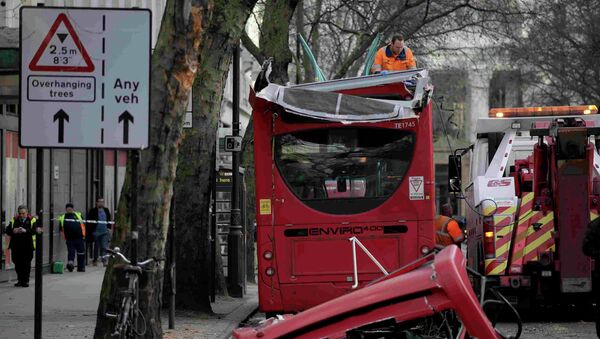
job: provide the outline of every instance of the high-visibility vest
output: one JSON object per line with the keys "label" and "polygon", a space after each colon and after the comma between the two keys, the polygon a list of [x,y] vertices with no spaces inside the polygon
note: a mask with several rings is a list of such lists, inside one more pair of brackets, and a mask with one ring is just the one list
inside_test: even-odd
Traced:
{"label": "high-visibility vest", "polygon": [[374,61],[374,65],[380,65],[382,70],[392,71],[396,71],[407,70],[412,68],[416,68],[416,62],[413,55],[411,49],[405,46],[400,52],[400,54],[398,55],[393,54],[390,44],[379,49],[376,54]]}
{"label": "high-visibility vest", "polygon": [[458,244],[464,239],[464,235],[457,221],[452,218],[445,216],[441,215],[436,218],[435,222],[436,234],[436,244],[443,246],[447,246],[453,244]]}
{"label": "high-visibility vest", "polygon": [[[81,223],[80,221],[80,225],[82,232],[83,238],[85,238],[86,234],[85,224],[82,217],[81,213],[79,212],[74,211],[73,213],[76,217],[76,219],[82,221]],[[64,236],[64,223],[65,215],[68,213],[64,213],[58,217],[59,225],[61,233],[63,233],[63,238]]]}
{"label": "high-visibility vest", "polygon": [[[26,220],[29,219],[32,233],[33,248],[35,251],[36,247],[36,232],[35,227],[36,229],[35,223],[37,222],[37,218],[33,217],[28,215],[26,219]],[[14,218],[10,221],[10,225],[13,230],[14,230],[14,225],[15,219],[18,217],[12,217]]]}

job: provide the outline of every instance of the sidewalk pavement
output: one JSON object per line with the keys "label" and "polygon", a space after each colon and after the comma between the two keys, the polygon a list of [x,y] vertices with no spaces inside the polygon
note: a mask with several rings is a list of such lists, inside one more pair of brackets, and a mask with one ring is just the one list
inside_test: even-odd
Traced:
{"label": "sidewalk pavement", "polygon": [[[96,314],[104,271],[103,267],[87,266],[87,272],[66,272],[62,274],[44,274],[42,338],[92,338],[96,321]],[[228,338],[234,328],[258,308],[256,285],[249,284],[246,298],[240,299],[219,296],[213,305],[214,316],[176,313],[175,330],[168,330],[168,312],[163,311],[162,320],[165,338]],[[32,280],[28,288],[13,287],[14,282],[0,284],[0,339],[34,338],[34,281]]]}

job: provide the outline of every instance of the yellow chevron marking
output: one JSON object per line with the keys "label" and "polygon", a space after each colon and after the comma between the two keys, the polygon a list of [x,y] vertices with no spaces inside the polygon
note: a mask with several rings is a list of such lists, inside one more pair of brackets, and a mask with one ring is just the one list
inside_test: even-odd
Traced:
{"label": "yellow chevron marking", "polygon": [[553,245],[549,247],[548,251],[553,252],[555,252],[555,246],[553,243]]}
{"label": "yellow chevron marking", "polygon": [[531,211],[533,210],[528,210],[526,211],[522,211],[522,212],[519,216],[518,223],[519,225],[523,225],[527,223],[529,220],[531,218],[537,214],[542,212]]}
{"label": "yellow chevron marking", "polygon": [[491,204],[489,205],[483,206],[483,214],[486,216],[488,216],[492,214],[496,208],[496,206],[495,204]]}
{"label": "yellow chevron marking", "polygon": [[497,258],[501,256],[507,252],[509,252],[508,251],[510,247],[511,242],[510,241],[498,248],[496,250],[495,254]]}
{"label": "yellow chevron marking", "polygon": [[599,215],[593,212],[590,212],[590,222],[593,221],[599,217]]}
{"label": "yellow chevron marking", "polygon": [[495,259],[484,259],[485,270],[486,274],[490,274],[488,272],[488,268],[491,264],[495,262]]}
{"label": "yellow chevron marking", "polygon": [[498,236],[502,236],[502,237],[507,235],[508,234],[512,232],[513,227],[511,226],[504,226],[503,228],[496,232],[497,237]]}
{"label": "yellow chevron marking", "polygon": [[513,206],[494,216],[494,221],[495,225],[497,225],[501,223],[503,221],[508,218],[512,218],[514,214],[516,211],[516,206]]}
{"label": "yellow chevron marking", "polygon": [[522,198],[521,205],[521,206],[525,206],[524,205],[532,200],[534,196],[534,194],[533,192],[529,192]]}
{"label": "yellow chevron marking", "polygon": [[[515,253],[512,260],[514,261],[518,260],[522,258],[531,251],[531,244],[528,244],[523,248],[516,252]],[[529,226],[526,232],[522,232],[521,234],[517,235],[516,244],[526,240],[526,237],[528,237],[535,232],[533,226]],[[554,216],[552,211],[538,221],[543,227],[550,222],[553,221]],[[546,232],[548,236],[551,236],[552,229]],[[546,234],[538,239],[539,240],[546,236]],[[540,212],[534,212],[537,213],[542,213]]]}
{"label": "yellow chevron marking", "polygon": [[[540,227],[543,227],[551,221],[553,221],[554,216],[552,211],[545,216],[541,218],[538,222],[539,223],[543,226]],[[527,237],[528,237],[534,233],[535,233],[533,226],[529,226],[527,233]]]}
{"label": "yellow chevron marking", "polygon": [[503,262],[492,270],[488,275],[498,275],[503,273],[506,269],[507,265],[507,261],[505,261]]}
{"label": "yellow chevron marking", "polygon": [[533,242],[525,247],[525,255],[526,255],[535,250],[541,245],[548,240],[551,239],[551,231],[548,231],[545,233]]}
{"label": "yellow chevron marking", "polygon": [[[523,212],[527,214],[525,214],[521,213],[519,221],[519,227],[524,226],[527,224],[529,219],[539,212],[534,212],[530,210]],[[515,239],[515,243],[518,244],[524,241],[525,241],[526,238],[528,234],[528,230],[532,228],[530,226],[528,229],[517,234],[516,238]]]}

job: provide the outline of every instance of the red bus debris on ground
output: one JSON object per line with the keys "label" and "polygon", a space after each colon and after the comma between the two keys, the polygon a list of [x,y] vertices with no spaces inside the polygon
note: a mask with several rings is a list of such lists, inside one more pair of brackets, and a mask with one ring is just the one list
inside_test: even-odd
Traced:
{"label": "red bus debris on ground", "polygon": [[[449,246],[436,255],[423,260],[420,267],[401,274],[394,273],[362,289],[322,304],[298,314],[269,319],[255,328],[248,327],[237,329],[233,334],[233,338],[355,338],[376,337],[413,338],[425,337],[429,326],[422,326],[429,317],[448,311],[455,311],[470,336],[478,338],[502,338],[495,330],[482,310],[470,284],[465,267],[465,260],[460,249],[456,246]],[[467,334],[463,331],[458,337],[465,338]]]}

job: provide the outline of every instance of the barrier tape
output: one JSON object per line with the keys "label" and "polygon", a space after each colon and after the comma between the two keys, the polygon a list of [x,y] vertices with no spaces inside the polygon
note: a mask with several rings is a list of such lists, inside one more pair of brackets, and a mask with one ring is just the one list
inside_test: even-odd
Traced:
{"label": "barrier tape", "polygon": [[[88,220],[70,219],[64,219],[62,220],[67,221],[82,222],[94,224],[115,224],[115,222],[113,221],[104,221]],[[55,218],[50,220],[56,221],[59,221],[59,219]]]}

